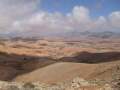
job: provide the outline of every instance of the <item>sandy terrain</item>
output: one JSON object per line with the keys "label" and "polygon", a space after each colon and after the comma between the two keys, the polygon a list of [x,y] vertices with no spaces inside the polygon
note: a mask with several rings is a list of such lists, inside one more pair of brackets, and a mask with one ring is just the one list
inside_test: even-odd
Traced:
{"label": "sandy terrain", "polygon": [[23,55],[36,56],[49,56],[53,58],[59,58],[69,56],[71,56],[79,52],[85,51],[92,52],[107,52],[116,51],[120,51],[120,41],[119,39],[111,40],[107,39],[109,40],[101,40],[97,39],[99,40],[82,40],[71,42],[73,41],[49,41],[45,40],[31,41],[24,41],[20,40],[16,41],[9,41],[11,40],[5,41],[1,41],[0,47],[0,51],[10,53],[19,54],[17,55],[21,55],[25,54]]}
{"label": "sandy terrain", "polygon": [[[93,72],[96,68],[96,65],[83,64],[75,63],[55,63],[57,64],[53,64],[48,66],[34,71],[30,73],[19,77],[19,76],[14,80],[19,81],[23,81],[25,80],[29,82],[30,81],[35,81],[37,80],[45,83],[50,82],[54,82],[52,83],[64,81],[68,79],[69,80],[75,77],[80,76],[84,78],[89,76],[89,75],[93,73]],[[90,67],[92,68],[89,68]]]}
{"label": "sandy terrain", "polygon": [[91,41],[93,40],[89,40],[73,41],[75,42],[69,41],[49,41],[45,40],[31,41],[21,41],[23,40],[13,41],[10,40],[6,41],[1,41],[0,44],[0,80],[6,81],[25,82],[38,82],[43,83],[54,84],[62,82],[65,82],[74,79],[75,77],[79,77],[88,80],[98,80],[106,82],[110,82],[114,80],[119,79],[120,73],[120,43],[119,39],[117,40],[112,40],[114,41],[106,40],[97,40]]}
{"label": "sandy terrain", "polygon": [[[59,63],[53,64],[43,68],[39,69],[27,74],[20,76],[18,76],[15,80],[15,81],[19,81],[32,82],[38,81],[46,83],[53,83],[60,82],[73,79],[73,78],[78,76],[83,78],[86,79],[101,78],[103,78],[107,80],[109,77],[109,80],[112,76],[112,73],[109,73],[108,70],[112,70],[110,71],[113,72],[112,68],[114,68],[120,65],[120,61],[117,61],[117,62],[101,64],[90,64],[74,63]],[[108,75],[106,77],[106,73],[110,75]],[[99,74],[100,73],[102,74]]]}

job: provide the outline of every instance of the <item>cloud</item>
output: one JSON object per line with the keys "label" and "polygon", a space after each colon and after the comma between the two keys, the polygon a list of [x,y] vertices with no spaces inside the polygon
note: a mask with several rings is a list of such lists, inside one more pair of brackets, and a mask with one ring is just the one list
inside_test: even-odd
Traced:
{"label": "cloud", "polygon": [[88,22],[90,18],[89,16],[91,16],[89,14],[89,10],[86,8],[82,6],[75,6],[73,9],[72,13],[72,17],[79,22],[85,22],[83,21]]}
{"label": "cloud", "polygon": [[89,9],[83,6],[75,6],[71,12],[65,15],[61,14],[60,12],[50,13],[44,11],[40,11],[36,13],[35,13],[30,17],[22,21],[16,23],[15,21],[14,25],[16,26],[16,30],[20,29],[21,30],[26,31],[29,33],[46,34],[53,33],[62,33],[70,31],[98,31],[113,30],[117,28],[119,28],[120,30],[119,24],[120,26],[120,13],[118,12],[113,12],[109,15],[107,17],[101,16],[95,19],[94,19],[90,17],[90,13]]}
{"label": "cloud", "polygon": [[38,0],[1,0],[0,3],[0,8],[3,8],[1,9],[0,9],[0,13],[5,15],[14,16],[16,17],[17,15],[17,19],[20,15],[21,16],[28,14],[33,11],[36,7]]}
{"label": "cloud", "polygon": [[44,33],[42,32],[49,33],[59,33],[66,32],[72,30],[83,30],[81,29],[85,30],[86,28],[86,31],[89,27],[89,24],[91,24],[91,18],[90,20],[89,10],[86,8],[82,6],[75,6],[72,11],[72,12],[65,15],[63,15],[60,13],[59,12],[51,13],[46,12],[42,11],[36,13],[32,15],[29,19],[19,22],[19,23],[18,25],[18,21],[16,25],[16,21],[14,25],[18,26],[19,24],[19,27],[23,27],[24,28],[20,30],[27,30],[31,32],[35,32]]}
{"label": "cloud", "polygon": [[27,17],[34,12],[38,3],[38,0],[0,0],[0,9],[1,7],[0,12],[0,31],[3,32],[8,32],[10,30],[11,26],[11,24],[15,22],[17,20],[21,20]]}
{"label": "cloud", "polygon": [[107,16],[100,16],[96,18],[96,19],[90,16],[91,13],[89,9],[83,6],[75,6],[70,12],[65,15],[59,12],[50,13],[45,11],[42,11],[41,8],[38,12],[38,3],[40,3],[40,0],[1,0],[0,3],[0,8],[4,8],[2,9],[0,9],[0,32],[5,32],[9,33],[13,32],[15,33],[20,32],[24,32],[24,34],[36,34],[40,35],[54,33],[60,33],[72,31],[90,31],[109,30],[120,29],[120,11],[112,12]]}
{"label": "cloud", "polygon": [[115,11],[117,12],[112,12],[109,16],[110,21],[111,25],[115,28],[119,28],[120,30],[120,11]]}

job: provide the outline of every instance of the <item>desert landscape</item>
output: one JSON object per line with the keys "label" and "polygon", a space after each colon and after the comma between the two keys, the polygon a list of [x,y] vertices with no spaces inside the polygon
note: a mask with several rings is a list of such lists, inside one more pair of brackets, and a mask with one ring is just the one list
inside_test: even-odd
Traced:
{"label": "desert landscape", "polygon": [[0,0],[0,90],[120,90],[120,0]]}
{"label": "desert landscape", "polygon": [[[84,90],[120,90],[118,89],[111,89],[114,87],[118,88],[119,86],[120,80],[119,82],[120,76],[120,40],[112,38],[112,39],[108,38],[104,39],[98,38],[91,40],[87,38],[82,39],[78,41],[60,40],[51,40],[47,39],[33,40],[27,40],[22,38],[16,39],[17,38],[14,38],[10,39],[4,39],[6,40],[1,39],[0,44],[0,76],[1,84],[6,82],[2,81],[10,82],[18,83],[16,87],[21,85],[25,83],[27,83],[29,88],[29,84],[35,86],[37,82],[41,84],[40,85],[44,84],[48,85],[45,90],[51,90],[49,89],[55,87],[57,88],[55,89],[50,89],[52,90],[75,90],[73,89],[81,90],[85,88],[87,88]],[[12,83],[10,83],[10,84],[12,88]],[[85,86],[84,83],[88,83]],[[110,89],[105,89],[107,88],[112,88]],[[61,89],[59,88],[57,87],[61,87]],[[9,82],[8,84],[9,87]],[[75,78],[75,82],[74,81]],[[74,86],[75,83],[75,87]]]}

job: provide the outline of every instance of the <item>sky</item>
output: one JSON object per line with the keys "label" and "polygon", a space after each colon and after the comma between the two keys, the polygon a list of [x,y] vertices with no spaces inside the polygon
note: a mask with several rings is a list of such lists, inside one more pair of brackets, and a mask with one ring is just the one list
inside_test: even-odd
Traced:
{"label": "sky", "polygon": [[58,11],[64,14],[68,13],[69,12],[76,6],[83,6],[87,8],[89,8],[90,12],[91,10],[91,14],[93,17],[97,17],[101,15],[105,16],[112,12],[113,11],[119,11],[120,9],[120,0],[42,0],[42,3],[40,7],[44,10],[50,12],[50,13],[53,12],[58,12]]}
{"label": "sky", "polygon": [[0,0],[0,33],[6,33],[4,34],[12,33],[17,34],[21,33],[26,34],[40,34],[61,33],[75,31],[107,31],[120,31],[120,0]]}

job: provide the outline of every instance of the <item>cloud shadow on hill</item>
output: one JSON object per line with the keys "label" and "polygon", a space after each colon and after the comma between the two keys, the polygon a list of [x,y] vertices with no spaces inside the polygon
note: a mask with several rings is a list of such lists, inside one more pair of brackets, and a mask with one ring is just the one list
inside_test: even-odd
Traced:
{"label": "cloud shadow on hill", "polygon": [[9,54],[4,52],[0,52],[0,80],[7,81],[11,80],[17,76],[18,75],[19,75],[23,74],[28,73],[42,67],[44,67],[48,65],[52,64],[56,62],[54,59],[48,57],[44,57],[30,56],[25,55]]}
{"label": "cloud shadow on hill", "polygon": [[64,62],[68,62],[83,63],[96,64],[108,62],[116,61],[120,60],[120,52],[109,52],[99,53],[83,52],[77,53],[75,56],[71,57],[64,57],[59,59],[55,59],[57,60],[50,58],[52,57],[43,57],[29,56],[25,55],[9,54],[4,52],[0,52],[0,80],[6,81],[10,81],[14,79],[16,76],[31,72],[35,70],[49,65],[55,63]]}
{"label": "cloud shadow on hill", "polygon": [[88,52],[84,51],[84,52],[77,53],[75,56],[71,57],[64,57],[59,60],[61,61],[66,62],[70,62],[85,63],[94,64],[108,62],[116,61],[120,60],[120,52],[109,52],[95,53]]}

